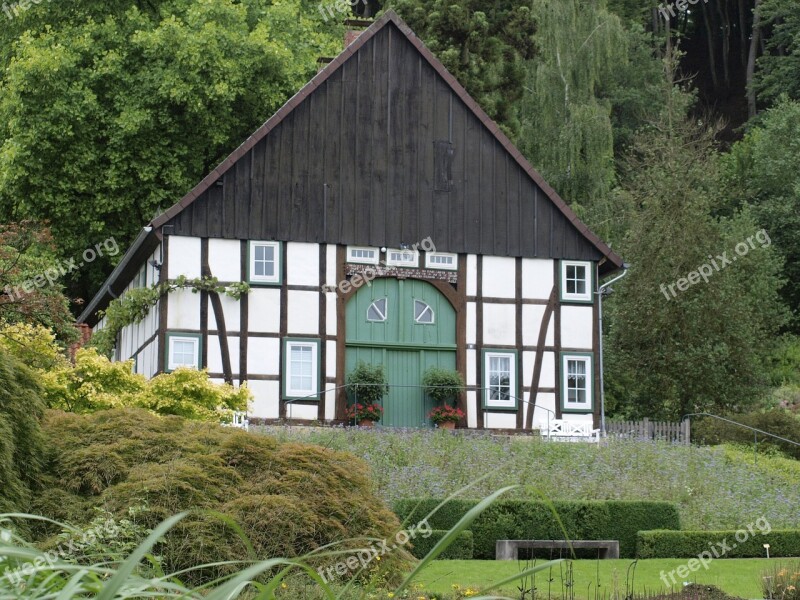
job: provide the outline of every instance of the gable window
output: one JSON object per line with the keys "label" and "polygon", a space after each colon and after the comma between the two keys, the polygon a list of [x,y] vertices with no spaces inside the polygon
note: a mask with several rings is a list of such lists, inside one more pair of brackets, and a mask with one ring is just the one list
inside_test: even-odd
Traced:
{"label": "gable window", "polygon": [[200,356],[202,337],[198,334],[167,333],[167,358],[166,371],[169,372],[181,367],[186,367],[200,369]]}
{"label": "gable window", "polygon": [[509,409],[517,409],[517,357],[515,351],[491,350],[483,350],[483,370],[484,408]]}
{"label": "gable window", "polygon": [[592,263],[587,261],[561,261],[561,280],[560,285],[562,301],[583,302],[591,303],[593,299]]}
{"label": "gable window", "polygon": [[284,342],[284,370],[283,374],[284,386],[284,398],[290,398],[317,399],[319,394],[319,340],[311,339],[296,339],[286,338]]}
{"label": "gable window", "polygon": [[418,252],[414,250],[390,249],[387,252],[387,259],[386,264],[390,266],[413,267],[418,267]]}
{"label": "gable window", "polygon": [[434,269],[453,270],[457,270],[457,254],[445,253],[426,253],[425,258],[426,268]]}
{"label": "gable window", "polygon": [[251,241],[249,247],[249,263],[248,282],[253,283],[278,284],[281,282],[281,247],[280,242],[271,242]]}
{"label": "gable window", "polygon": [[387,319],[387,298],[382,298],[374,301],[369,307],[367,311],[367,320],[371,322],[385,322]]}
{"label": "gable window", "polygon": [[358,247],[348,247],[347,261],[353,263],[372,264],[377,265],[379,261],[379,253],[376,248]]}
{"label": "gable window", "polygon": [[415,300],[414,303],[414,319],[417,324],[433,324],[435,320],[435,316],[432,307],[423,301]]}
{"label": "gable window", "polygon": [[586,353],[577,353],[573,354],[563,354],[561,362],[562,380],[562,410],[566,412],[590,412],[592,408],[593,355]]}

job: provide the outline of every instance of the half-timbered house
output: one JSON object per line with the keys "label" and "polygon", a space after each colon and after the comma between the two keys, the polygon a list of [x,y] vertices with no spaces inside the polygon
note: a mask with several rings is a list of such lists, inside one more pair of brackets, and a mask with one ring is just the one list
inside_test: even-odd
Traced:
{"label": "half-timbered house", "polygon": [[527,430],[555,417],[591,421],[599,415],[597,280],[623,267],[621,259],[584,225],[461,86],[395,13],[388,12],[364,31],[248,139],[183,198],[144,228],[80,319],[95,329],[104,325],[98,312],[129,289],[179,277],[215,276],[221,283],[248,282],[253,288],[239,300],[206,292],[178,291],[165,296],[142,322],[123,328],[117,340],[117,359],[135,359],[135,370],[148,377],[185,365],[207,369],[214,379],[246,382],[254,395],[250,416],[271,420],[343,422],[348,400],[342,388],[349,370],[359,361],[385,364],[391,388],[384,401],[383,426],[425,426],[430,404],[419,386],[424,370],[432,365],[458,369],[468,385],[459,402],[466,415],[462,427]]}

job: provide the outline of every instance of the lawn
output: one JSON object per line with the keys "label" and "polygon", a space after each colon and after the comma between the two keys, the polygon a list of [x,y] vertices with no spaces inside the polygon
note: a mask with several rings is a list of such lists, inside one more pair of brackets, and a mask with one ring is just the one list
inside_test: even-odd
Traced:
{"label": "lawn", "polygon": [[[470,588],[477,590],[486,585],[517,573],[530,563],[511,561],[474,561],[442,560],[430,563],[417,580],[424,585],[423,589],[430,592],[453,593],[452,585],[457,584],[463,589]],[[760,583],[762,572],[770,570],[773,566],[786,563],[786,559],[719,559],[709,564],[708,570],[701,569],[685,581],[715,585],[728,593],[747,599],[762,598]],[[633,562],[629,560],[579,560],[573,562],[576,594],[577,598],[594,598],[594,583],[597,579],[599,568],[600,598],[606,593],[609,597],[613,591],[619,591],[621,597],[625,597],[626,577]],[[667,573],[681,565],[685,565],[687,561],[676,559],[639,560],[635,566],[634,590],[638,592],[662,590],[664,586],[660,578],[661,572]],[[538,573],[535,585],[542,594],[548,591],[548,572]],[[551,591],[555,594],[561,590],[562,575],[557,567],[552,573]],[[514,584],[503,590],[512,597],[519,597],[516,588]]]}

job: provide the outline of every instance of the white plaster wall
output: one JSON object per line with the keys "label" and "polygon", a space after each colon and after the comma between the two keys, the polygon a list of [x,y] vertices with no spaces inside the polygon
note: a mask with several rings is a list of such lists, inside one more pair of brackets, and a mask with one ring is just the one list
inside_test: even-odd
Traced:
{"label": "white plaster wall", "polygon": [[[544,352],[542,360],[542,366],[539,383],[539,388],[554,388],[557,374],[556,371],[555,354],[552,352]],[[525,386],[529,386],[532,380],[533,373],[537,352],[525,351],[523,354],[523,368],[521,385]]]}
{"label": "white plaster wall", "polygon": [[279,382],[275,381],[249,381],[248,385],[253,395],[253,400],[251,403],[249,412],[250,416],[258,418],[273,419],[279,418]]}
{"label": "white plaster wall", "polygon": [[326,267],[325,286],[336,286],[339,284],[336,280],[336,261],[337,249],[336,245],[327,245],[326,250]]}
{"label": "white plaster wall", "polygon": [[486,412],[484,415],[484,427],[490,429],[516,429],[516,412],[498,413],[500,412]]}
{"label": "white plaster wall", "polygon": [[169,236],[168,249],[168,278],[173,279],[182,274],[190,278],[196,278],[201,276],[201,241],[199,237],[176,236]]}
{"label": "white plaster wall", "polygon": [[563,348],[592,349],[593,333],[593,308],[590,304],[589,306],[561,306],[561,344]]}
{"label": "white plaster wall", "polygon": [[[537,406],[534,411],[533,418],[534,416],[533,423],[535,428],[545,429],[548,422],[548,416],[551,421],[555,418],[554,414],[556,409],[556,396],[552,393],[540,393],[537,398]],[[546,410],[542,409],[548,409],[553,412],[551,414]]]}
{"label": "white plaster wall", "polygon": [[193,293],[189,290],[178,290],[169,294],[166,299],[168,303],[167,328],[171,329],[200,330],[200,303],[201,295],[198,293]]}
{"label": "white plaster wall", "polygon": [[[322,371],[327,378],[336,378],[337,345],[335,341],[326,341],[326,363]],[[324,385],[326,389],[329,385]]]}
{"label": "white plaster wall", "polygon": [[541,259],[523,259],[522,270],[523,279],[522,286],[522,293],[524,298],[529,299],[549,299],[554,283],[554,261]]}
{"label": "white plaster wall", "polygon": [[[224,294],[219,295],[222,306],[226,329],[226,331],[231,332],[239,331],[240,327],[241,307],[240,301]],[[220,330],[216,318],[212,305],[209,299],[208,308],[208,314],[209,328],[212,330]]]}
{"label": "white plaster wall", "polygon": [[[533,305],[527,304],[522,306],[523,332],[523,345],[530,346],[537,346],[543,316],[546,308],[544,305]],[[554,317],[551,315],[545,340],[545,345],[551,346],[554,345]]]}
{"label": "white plaster wall", "polygon": [[468,296],[477,296],[477,256],[473,254],[467,255],[466,268],[466,276],[467,280],[466,285],[466,292]]}
{"label": "white plaster wall", "polygon": [[483,344],[490,347],[492,344],[507,345],[516,345],[515,305],[509,304],[497,304],[485,303],[483,306]]}
{"label": "white plaster wall", "polygon": [[287,330],[288,335],[318,334],[319,326],[319,292],[297,291],[288,290],[287,309]]}
{"label": "white plaster wall", "polygon": [[247,363],[248,375],[279,375],[280,357],[280,340],[275,338],[248,337],[248,354]]}
{"label": "white plaster wall", "polygon": [[300,420],[317,420],[318,416],[318,409],[317,405],[299,405],[291,403],[287,405],[286,412],[286,418]]}
{"label": "white plaster wall", "polygon": [[272,288],[252,288],[248,296],[248,323],[250,332],[280,333],[280,290]]}
{"label": "white plaster wall", "polygon": [[289,242],[285,244],[287,261],[287,284],[319,287],[319,244]]}
{"label": "white plaster wall", "polygon": [[336,335],[337,331],[337,294],[328,292],[325,296],[326,324],[326,331],[327,335]]}
{"label": "white plaster wall", "polygon": [[477,384],[477,371],[476,373],[477,350],[466,350],[466,386],[473,386]]}
{"label": "white plaster wall", "polygon": [[466,344],[475,344],[477,340],[477,334],[476,330],[477,322],[477,306],[475,302],[467,302],[466,307]]}
{"label": "white plaster wall", "polygon": [[240,240],[209,239],[209,266],[214,277],[223,282],[237,282],[241,281],[241,245]]}
{"label": "white plaster wall", "polygon": [[508,257],[484,256],[482,268],[482,293],[483,297],[515,298],[516,294],[515,259]]}
{"label": "white plaster wall", "polygon": [[324,414],[326,420],[331,421],[335,419],[336,399],[336,391],[329,391],[324,394]]}
{"label": "white plaster wall", "polygon": [[[218,373],[223,373],[222,361],[219,340],[219,336],[208,335],[208,347],[207,351],[208,357],[208,368],[209,372]],[[230,358],[232,375],[239,374],[239,336],[227,336]]]}
{"label": "white plaster wall", "polygon": [[477,428],[477,417],[479,409],[478,406],[478,395],[476,391],[467,391],[467,422],[469,428]]}

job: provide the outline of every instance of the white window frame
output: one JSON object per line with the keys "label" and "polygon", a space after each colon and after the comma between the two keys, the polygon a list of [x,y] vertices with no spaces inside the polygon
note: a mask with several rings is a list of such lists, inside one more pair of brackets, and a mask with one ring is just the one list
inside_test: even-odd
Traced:
{"label": "white window frame", "polygon": [[[563,260],[561,263],[561,275],[560,279],[561,297],[562,301],[581,302],[586,302],[591,303],[593,300],[593,264],[588,261],[573,261]],[[586,278],[586,292],[582,294],[576,293],[567,293],[567,270],[569,266],[577,267],[581,267],[585,268]]]}
{"label": "white window frame", "polygon": [[[379,265],[380,252],[378,248],[354,246],[347,246],[347,262],[351,263]],[[358,251],[368,251],[374,253],[374,258],[368,258],[353,256],[354,252]]]}
{"label": "white window frame", "polygon": [[[199,369],[200,357],[201,340],[200,336],[175,334],[169,333],[168,338],[167,367],[167,371],[171,372],[178,368],[185,367]],[[190,342],[193,344],[194,364],[178,364],[173,360],[174,341],[183,342]]]}
{"label": "white window frame", "polygon": [[[391,266],[413,268],[419,267],[419,251],[414,249],[405,249],[391,248],[386,250],[386,265]],[[407,260],[402,260],[392,259],[392,253],[408,253],[413,256],[413,259]]]}
{"label": "white window frame", "polygon": [[[432,252],[434,253],[426,253],[425,258],[425,265],[427,269],[450,270],[454,271],[458,269],[458,255],[454,253]],[[431,262],[436,258],[447,258],[452,259],[452,264],[446,264]]]}
{"label": "white window frame", "polygon": [[[593,383],[594,379],[593,364],[593,355],[586,353],[563,353],[561,359],[561,394],[562,412],[579,412],[583,413],[592,412],[593,408]],[[586,399],[583,403],[569,402],[568,397],[568,377],[569,379],[568,365],[570,361],[577,361],[584,362],[586,366]]]}
{"label": "white window frame", "polygon": [[[284,340],[284,358],[283,381],[284,398],[289,399],[303,399],[314,400],[319,398],[320,365],[319,362],[319,350],[320,340],[313,339],[288,338]],[[291,383],[292,379],[291,364],[291,351],[293,347],[311,347],[312,351],[311,357],[312,365],[311,371],[312,375],[311,390],[297,389],[292,388]]]}
{"label": "white window frame", "polygon": [[[281,243],[277,241],[252,241],[249,243],[248,272],[248,280],[250,283],[263,284],[281,284],[281,271],[282,253]],[[274,255],[275,271],[272,276],[259,276],[255,274],[255,251],[256,247],[270,247],[274,248]]]}
{"label": "white window frame", "polygon": [[[518,406],[517,397],[517,380],[518,376],[517,369],[517,354],[513,351],[491,350],[485,350],[483,354],[483,373],[484,377],[483,386],[485,388],[483,392],[483,408],[496,409],[516,410]],[[492,358],[507,358],[510,362],[509,392],[510,398],[506,400],[490,399],[490,387],[491,376],[490,367]]]}
{"label": "white window frame", "polygon": [[[426,301],[416,298],[413,300],[412,313],[415,324],[420,325],[434,325],[436,322],[435,312],[432,306]],[[423,311],[420,316],[421,316],[427,312],[429,312],[431,316],[431,321],[420,321],[416,315],[417,303],[424,304],[426,308]]]}

